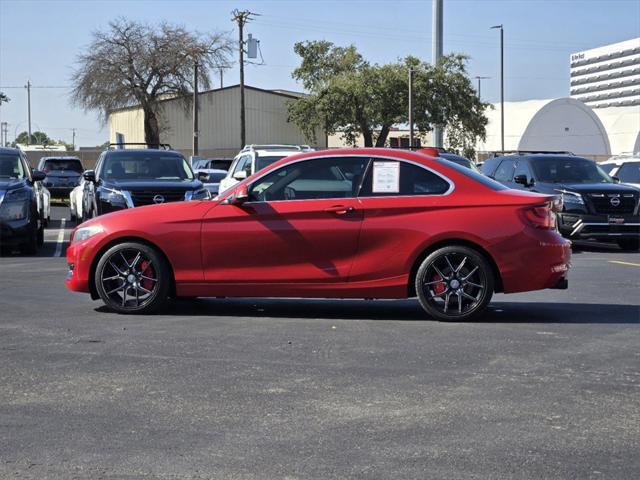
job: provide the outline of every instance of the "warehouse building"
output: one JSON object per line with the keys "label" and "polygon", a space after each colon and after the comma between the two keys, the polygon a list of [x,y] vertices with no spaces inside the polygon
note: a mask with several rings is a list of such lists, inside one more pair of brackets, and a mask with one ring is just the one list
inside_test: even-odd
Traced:
{"label": "warehouse building", "polygon": [[[288,121],[287,104],[300,98],[303,94],[281,90],[265,90],[245,85],[246,144],[311,144],[316,148],[327,148],[327,136],[321,129],[316,130],[315,140],[306,138],[296,126]],[[240,86],[236,85],[199,93],[199,156],[204,157],[224,156],[233,157],[241,149],[240,122]],[[161,126],[160,142],[169,144],[175,149],[181,151],[186,155],[191,155],[193,137],[192,108],[179,98],[161,100],[160,122]],[[108,121],[110,142],[116,143],[116,133],[123,134],[126,143],[144,143],[144,132],[143,113],[140,107],[136,106],[114,110],[109,114]]]}

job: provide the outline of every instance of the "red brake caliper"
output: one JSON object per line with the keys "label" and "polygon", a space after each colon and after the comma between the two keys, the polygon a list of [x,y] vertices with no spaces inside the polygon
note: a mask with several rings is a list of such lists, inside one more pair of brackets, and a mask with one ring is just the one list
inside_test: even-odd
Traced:
{"label": "red brake caliper", "polygon": [[[150,266],[150,262],[145,260],[141,264],[141,271],[144,276],[152,278],[156,278],[155,276],[155,272],[152,266]],[[143,279],[141,283],[142,287],[148,290],[152,290],[154,286],[153,280]]]}
{"label": "red brake caliper", "polygon": [[435,293],[439,295],[440,294],[444,293],[446,289],[445,283],[441,281],[443,280],[441,276],[437,274],[435,274],[432,278],[433,283],[437,281],[441,283],[438,283],[432,284],[432,288]]}

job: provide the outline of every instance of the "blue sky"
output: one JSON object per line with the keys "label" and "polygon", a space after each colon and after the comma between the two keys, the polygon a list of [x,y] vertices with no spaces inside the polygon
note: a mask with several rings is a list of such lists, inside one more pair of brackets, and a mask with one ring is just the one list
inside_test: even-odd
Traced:
{"label": "blue sky", "polygon": [[[35,87],[65,87],[70,85],[76,54],[91,41],[91,31],[104,28],[108,20],[120,16],[151,23],[166,20],[200,31],[227,31],[236,39],[230,13],[234,8],[247,9],[261,14],[246,30],[260,40],[266,65],[247,67],[246,84],[264,88],[301,89],[290,76],[298,61],[292,49],[296,41],[325,39],[340,45],[354,44],[371,63],[386,63],[410,54],[431,61],[431,0],[425,0],[351,0],[230,1],[124,0],[29,1],[0,0],[0,87],[23,86],[29,78]],[[470,56],[468,68],[470,76],[491,76],[482,83],[482,100],[497,101],[499,94],[499,53],[498,32],[488,27],[502,23],[505,27],[505,94],[507,101],[568,96],[569,69],[568,58],[570,53],[640,36],[640,0],[444,0],[444,52],[461,52]],[[71,140],[71,128],[77,128],[77,144],[84,146],[96,145],[106,140],[106,131],[93,112],[86,113],[70,105],[66,88],[33,88],[32,93],[32,125],[57,139]],[[1,107],[0,120],[9,122],[9,139],[26,128],[27,112],[25,88],[1,88],[12,100]],[[236,68],[225,72],[225,85],[238,83],[238,72]]]}

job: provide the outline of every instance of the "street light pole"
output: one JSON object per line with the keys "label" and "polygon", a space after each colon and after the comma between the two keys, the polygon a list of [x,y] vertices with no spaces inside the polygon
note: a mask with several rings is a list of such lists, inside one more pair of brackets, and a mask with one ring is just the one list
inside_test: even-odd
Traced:
{"label": "street light pole", "polygon": [[24,87],[27,89],[28,103],[28,132],[27,145],[31,144],[32,133],[31,124],[31,105],[30,96],[31,84],[29,80],[28,79],[27,85]]}
{"label": "street light pole", "polygon": [[484,76],[474,76],[476,77],[473,77],[477,79],[477,87],[478,99],[481,100],[481,80],[485,79],[489,79],[492,77]]}
{"label": "street light pole", "polygon": [[193,91],[193,137],[192,152],[192,156],[195,157],[199,155],[199,128],[198,107],[199,109],[198,100],[198,63],[197,58],[194,62],[194,66],[193,81],[194,86]]}
{"label": "street light pole", "polygon": [[414,129],[413,106],[413,74],[414,72],[412,68],[409,69],[409,73],[408,96],[409,94],[408,102],[408,106],[409,110],[408,115],[409,126],[409,130],[410,148],[414,147]]}
{"label": "street light pole", "polygon": [[505,149],[504,142],[504,34],[503,25],[502,24],[491,27],[491,29],[500,29],[500,81],[501,115],[501,150],[503,154]]}

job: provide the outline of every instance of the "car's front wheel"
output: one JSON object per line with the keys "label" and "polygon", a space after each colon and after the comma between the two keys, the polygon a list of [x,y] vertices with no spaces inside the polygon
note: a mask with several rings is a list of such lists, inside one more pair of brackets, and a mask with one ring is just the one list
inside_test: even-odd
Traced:
{"label": "car's front wheel", "polygon": [[457,321],[468,320],[483,311],[489,303],[493,294],[495,282],[493,270],[484,255],[475,250],[464,246],[454,245],[441,248],[428,255],[419,267],[415,281],[415,288],[421,305],[428,314],[436,319],[448,321]]}
{"label": "car's front wheel", "polygon": [[105,252],[100,259],[97,266],[94,279],[97,292],[107,307],[119,313],[152,313],[158,310],[166,303],[173,280],[170,269],[164,257],[155,249],[145,244],[134,242],[128,242],[115,245]]}

